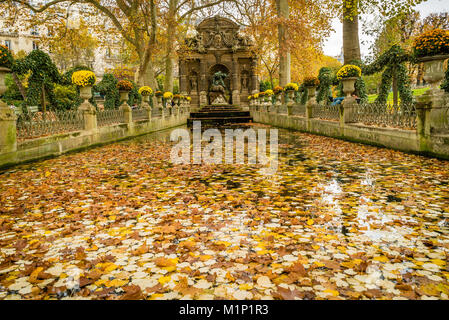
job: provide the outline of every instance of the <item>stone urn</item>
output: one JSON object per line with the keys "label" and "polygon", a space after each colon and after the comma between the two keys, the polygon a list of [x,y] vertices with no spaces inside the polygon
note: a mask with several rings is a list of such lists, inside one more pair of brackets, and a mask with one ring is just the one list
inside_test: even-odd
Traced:
{"label": "stone urn", "polygon": [[293,104],[294,102],[294,98],[295,90],[286,90],[286,94],[287,98],[289,104]]}
{"label": "stone urn", "polygon": [[83,87],[79,87],[80,94],[80,98],[84,101],[81,104],[78,108],[80,110],[87,112],[91,114],[95,114],[95,107],[88,101],[92,96],[92,86],[85,86]]}
{"label": "stone urn", "polygon": [[444,61],[449,58],[449,55],[439,55],[435,56],[424,57],[419,60],[424,63],[424,75],[423,77],[426,82],[429,83],[432,89],[440,89],[441,82],[444,78],[445,74],[444,67]]}
{"label": "stone urn", "polygon": [[280,107],[282,104],[282,97],[281,93],[279,93],[275,95],[275,103],[274,103],[276,107]]}
{"label": "stone urn", "polygon": [[9,69],[4,67],[0,67],[0,95],[3,95],[7,90],[7,88],[5,84],[5,79],[6,75],[10,73],[12,71]]}
{"label": "stone urn", "polygon": [[313,99],[316,95],[316,88],[318,87],[314,86],[308,86],[306,87],[308,94],[308,100],[309,100]]}
{"label": "stone urn", "polygon": [[[0,107],[1,111],[0,118],[3,118],[3,120],[15,120],[15,115],[14,111],[10,108],[9,108],[7,104],[1,100],[0,101]],[[0,95],[3,95],[7,90],[7,88],[5,84],[5,79],[6,75],[10,73],[12,71],[9,69],[4,67],[0,67]]]}
{"label": "stone urn", "polygon": [[354,93],[355,89],[355,83],[358,78],[356,77],[350,77],[346,78],[343,78],[341,81],[343,85],[343,91],[345,95],[346,98],[351,97],[352,93]]}
{"label": "stone urn", "polygon": [[92,96],[92,86],[85,86],[83,87],[79,87],[80,93],[80,98],[84,100],[85,101],[91,98]]}
{"label": "stone urn", "polygon": [[128,105],[128,103],[127,103],[129,99],[129,91],[121,90],[119,91],[120,97],[120,105],[124,105],[122,104]]}
{"label": "stone urn", "polygon": [[163,108],[162,96],[161,95],[157,95],[159,96],[156,96],[157,104],[158,108],[161,109]]}

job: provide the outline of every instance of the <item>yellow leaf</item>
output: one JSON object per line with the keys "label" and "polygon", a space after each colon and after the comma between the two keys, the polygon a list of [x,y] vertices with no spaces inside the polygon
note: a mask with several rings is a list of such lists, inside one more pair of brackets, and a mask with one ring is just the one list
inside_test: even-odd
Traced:
{"label": "yellow leaf", "polygon": [[161,285],[162,283],[162,285],[171,281],[171,276],[163,276],[158,279],[158,280]]}
{"label": "yellow leaf", "polygon": [[373,260],[386,263],[387,262],[390,260],[385,256],[376,256]]}
{"label": "yellow leaf", "polygon": [[307,222],[308,225],[313,225],[314,224],[314,220],[313,219],[309,219]]}
{"label": "yellow leaf", "polygon": [[326,293],[328,293],[334,296],[338,296],[339,294],[339,292],[335,290],[327,289],[323,291]]}

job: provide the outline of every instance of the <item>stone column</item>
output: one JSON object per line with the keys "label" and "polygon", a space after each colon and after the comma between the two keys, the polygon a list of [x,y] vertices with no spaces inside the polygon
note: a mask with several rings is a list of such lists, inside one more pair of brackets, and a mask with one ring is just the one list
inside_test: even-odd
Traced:
{"label": "stone column", "polygon": [[82,112],[83,112],[84,124],[84,130],[88,131],[97,129],[97,118],[96,113],[97,115],[96,109],[88,100],[91,98],[92,94],[92,88],[91,86],[88,86],[84,87],[80,87],[80,97],[84,100],[78,109]]}
{"label": "stone column", "polygon": [[120,106],[120,110],[123,110],[124,114],[124,122],[128,124],[132,124],[133,123],[132,116],[132,110],[130,106],[129,106],[127,102],[129,99],[129,92],[127,91],[120,91],[120,101],[122,102]]}
{"label": "stone column", "polygon": [[340,106],[340,123],[342,127],[345,124],[354,122],[354,114],[358,105],[356,98],[352,97],[352,95],[355,90],[355,83],[358,78],[350,78],[342,79],[343,87],[343,91],[345,95],[345,99],[343,101]]}
{"label": "stone column", "polygon": [[317,105],[316,98],[315,100],[316,92],[316,87],[307,87],[308,93],[308,100],[306,104],[306,118],[310,119],[313,118],[313,110]]}
{"label": "stone column", "polygon": [[431,89],[421,96],[417,97],[417,108],[421,110],[417,115],[421,115],[422,127],[422,131],[426,136],[430,136],[432,134],[445,132],[449,127],[448,118],[449,98],[449,94],[440,89]]}
{"label": "stone column", "polygon": [[238,59],[235,55],[232,58],[232,101],[234,105],[240,105],[240,99],[239,80]]}
{"label": "stone column", "polygon": [[208,84],[207,81],[207,68],[206,61],[202,60],[200,60],[200,92],[199,103],[200,107],[202,107],[208,104],[207,97]]}
{"label": "stone column", "polygon": [[142,96],[143,101],[142,106],[142,108],[146,110],[148,114],[148,119],[150,120],[152,116],[152,109],[149,103],[150,96]]}
{"label": "stone column", "polygon": [[[15,152],[17,148],[16,135],[16,117],[13,109],[9,108],[7,104],[0,100],[0,156],[5,153]],[[5,75],[11,71],[6,68],[0,67],[0,96],[6,92],[7,88],[4,83]]]}
{"label": "stone column", "polygon": [[251,89],[252,94],[258,93],[259,91],[259,87],[257,71],[257,58],[253,58],[251,61]]}

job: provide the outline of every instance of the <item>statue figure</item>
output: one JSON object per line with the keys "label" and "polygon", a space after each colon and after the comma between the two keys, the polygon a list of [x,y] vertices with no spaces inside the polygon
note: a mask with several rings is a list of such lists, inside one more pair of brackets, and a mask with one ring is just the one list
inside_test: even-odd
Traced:
{"label": "statue figure", "polygon": [[229,76],[228,75],[220,71],[218,71],[213,75],[212,86],[222,86],[224,90],[225,86],[224,79],[225,79]]}
{"label": "statue figure", "polygon": [[203,35],[201,34],[200,33],[197,37],[197,48],[198,52],[202,53],[206,52],[206,50],[204,46]]}
{"label": "statue figure", "polygon": [[198,89],[197,76],[193,75],[194,76],[190,76],[190,84],[191,92],[196,92]]}
{"label": "statue figure", "polygon": [[241,86],[243,91],[247,91],[249,86],[249,77],[247,72],[243,72],[241,76]]}

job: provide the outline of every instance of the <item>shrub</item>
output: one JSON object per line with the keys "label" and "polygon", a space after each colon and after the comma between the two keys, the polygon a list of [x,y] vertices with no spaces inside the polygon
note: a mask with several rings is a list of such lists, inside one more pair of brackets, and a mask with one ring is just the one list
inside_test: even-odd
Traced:
{"label": "shrub", "polygon": [[133,88],[133,84],[128,80],[119,80],[117,84],[117,89],[120,91],[131,91]]}
{"label": "shrub", "polygon": [[298,91],[299,89],[299,88],[298,84],[294,83],[288,83],[284,88],[285,91],[294,90],[294,91]]}
{"label": "shrub", "polygon": [[156,91],[155,94],[156,97],[160,97],[164,95],[163,94],[161,91]]}
{"label": "shrub", "polygon": [[153,94],[153,91],[151,87],[147,86],[144,86],[139,89],[138,93],[143,96],[149,96]]}
{"label": "shrub", "polygon": [[305,87],[315,87],[319,85],[320,83],[319,79],[316,77],[306,77],[303,82]]}
{"label": "shrub", "polygon": [[416,57],[420,57],[449,54],[449,30],[434,29],[434,30],[429,31],[422,34],[416,38],[413,44],[413,52]]}
{"label": "shrub", "polygon": [[72,83],[80,87],[83,87],[90,86],[94,85],[96,81],[96,77],[94,73],[90,71],[86,70],[80,70],[82,71],[77,71],[73,73],[72,78]]}
{"label": "shrub", "polygon": [[347,78],[355,77],[357,78],[361,76],[361,68],[357,66],[353,65],[344,65],[337,73],[337,79],[340,80]]}
{"label": "shrub", "polygon": [[13,63],[13,59],[12,55],[10,51],[6,46],[2,45],[0,45],[0,67],[11,68]]}

